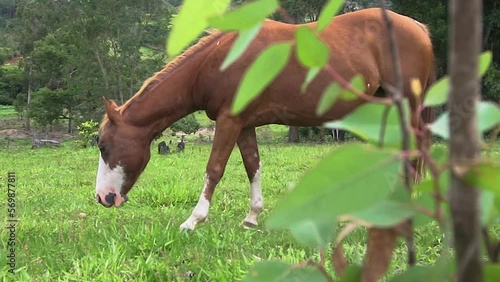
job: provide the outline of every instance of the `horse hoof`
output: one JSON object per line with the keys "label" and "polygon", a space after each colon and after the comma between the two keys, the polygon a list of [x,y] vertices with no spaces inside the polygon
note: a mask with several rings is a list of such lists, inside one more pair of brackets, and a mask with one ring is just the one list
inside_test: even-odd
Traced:
{"label": "horse hoof", "polygon": [[188,223],[184,223],[180,225],[180,230],[183,231],[194,231],[195,227],[194,225],[186,224]]}
{"label": "horse hoof", "polygon": [[253,229],[257,228],[258,225],[256,223],[248,222],[249,221],[244,221],[243,224],[243,228],[246,229]]}

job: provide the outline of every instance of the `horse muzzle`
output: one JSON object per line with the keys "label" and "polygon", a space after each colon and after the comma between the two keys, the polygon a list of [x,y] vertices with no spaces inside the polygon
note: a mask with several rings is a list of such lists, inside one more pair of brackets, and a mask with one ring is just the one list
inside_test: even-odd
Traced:
{"label": "horse muzzle", "polygon": [[96,198],[97,202],[104,206],[108,208],[113,206],[118,207],[122,204],[129,200],[127,195],[125,195],[117,194],[113,192],[109,192],[108,194],[96,194]]}

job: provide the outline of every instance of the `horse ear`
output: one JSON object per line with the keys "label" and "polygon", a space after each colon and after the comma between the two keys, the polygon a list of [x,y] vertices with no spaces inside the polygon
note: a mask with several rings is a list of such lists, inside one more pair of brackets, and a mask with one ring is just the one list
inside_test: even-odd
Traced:
{"label": "horse ear", "polygon": [[109,119],[112,120],[116,121],[119,115],[119,111],[118,106],[113,100],[107,101],[106,98],[103,97],[106,114],[107,114]]}

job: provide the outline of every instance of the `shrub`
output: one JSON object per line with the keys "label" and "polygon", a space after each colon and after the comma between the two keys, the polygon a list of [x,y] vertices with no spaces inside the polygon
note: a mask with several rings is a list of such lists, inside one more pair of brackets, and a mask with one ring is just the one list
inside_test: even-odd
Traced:
{"label": "shrub", "polygon": [[170,126],[170,129],[175,132],[181,131],[188,134],[191,133],[195,133],[199,128],[200,130],[201,126],[199,122],[198,122],[193,114],[191,114],[187,116],[176,122]]}
{"label": "shrub", "polygon": [[77,127],[79,131],[80,140],[78,140],[78,143],[82,146],[86,148],[88,146],[96,145],[95,139],[96,140],[98,136],[98,122],[91,120],[82,123]]}

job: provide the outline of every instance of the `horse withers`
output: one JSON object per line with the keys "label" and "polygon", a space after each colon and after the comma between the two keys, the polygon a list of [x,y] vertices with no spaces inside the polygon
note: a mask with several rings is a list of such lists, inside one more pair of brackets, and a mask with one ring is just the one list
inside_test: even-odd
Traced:
{"label": "horse withers", "polygon": [[[280,124],[294,126],[319,126],[328,121],[340,119],[365,103],[362,99],[348,100],[338,100],[328,112],[321,116],[317,116],[315,110],[322,93],[332,80],[327,71],[321,71],[308,87],[305,95],[300,92],[307,71],[293,55],[277,78],[240,114],[235,116],[229,112],[239,83],[247,68],[264,48],[275,42],[293,41],[296,30],[300,25],[315,29],[316,23],[295,25],[266,20],[258,34],[241,57],[223,72],[219,69],[237,35],[233,33],[215,32],[202,39],[145,82],[139,91],[123,105],[119,106],[105,99],[105,115],[101,124],[99,144],[100,153],[96,187],[96,198],[103,206],[120,206],[146,166],[150,158],[150,145],[156,135],[183,117],[198,110],[205,110],[209,118],[216,121],[213,145],[206,168],[203,188],[193,212],[180,227],[184,229],[194,229],[197,223],[204,221],[208,214],[211,199],[217,184],[223,175],[229,157],[235,145],[238,145],[250,183],[250,210],[243,222],[244,227],[258,226],[257,218],[263,209],[263,199],[261,187],[261,164],[256,138],[255,127],[267,124]],[[372,8],[338,16],[320,34],[321,39],[329,46],[331,53],[329,62],[347,81],[357,74],[362,75],[367,84],[365,94],[370,95],[385,95],[381,85],[395,85],[388,35],[380,8]],[[409,84],[412,79],[419,79],[425,91],[434,80],[434,57],[429,33],[424,25],[408,17],[389,12],[393,24],[400,56],[405,97],[409,97],[411,112],[411,123],[413,128],[423,128],[423,124],[430,116],[421,114]],[[418,148],[429,147],[429,136],[416,135]]]}

